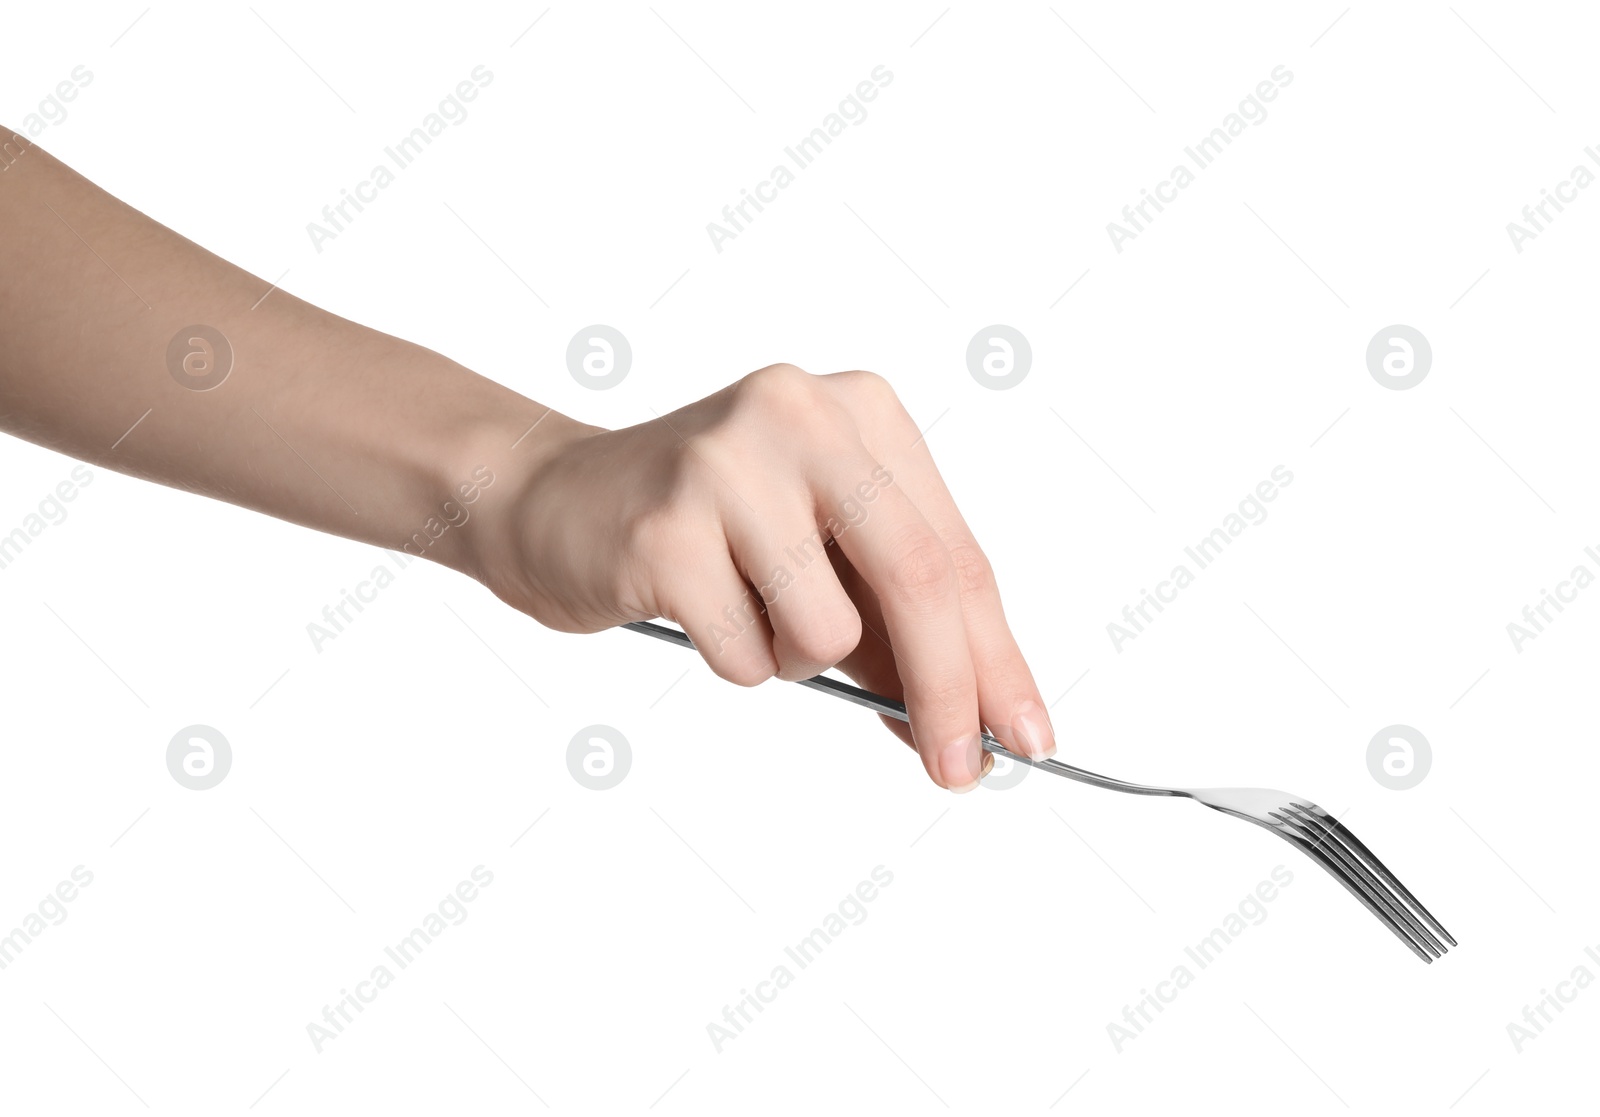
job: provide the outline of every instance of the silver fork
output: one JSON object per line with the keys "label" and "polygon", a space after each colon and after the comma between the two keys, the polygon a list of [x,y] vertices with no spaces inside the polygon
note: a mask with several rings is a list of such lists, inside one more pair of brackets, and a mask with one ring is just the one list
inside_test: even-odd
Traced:
{"label": "silver fork", "polygon": [[[1458,944],[1446,929],[1358,838],[1336,818],[1310,800],[1284,792],[1258,788],[1221,788],[1187,789],[1142,785],[1103,776],[1055,760],[1035,761],[1012,752],[988,733],[983,734],[984,750],[1051,773],[1102,788],[1131,794],[1188,798],[1214,810],[1259,825],[1295,846],[1329,873],[1422,960],[1430,963]],[[833,695],[903,722],[910,722],[904,704],[823,675],[799,681],[801,685]],[[652,622],[635,622],[622,626],[692,650],[694,645],[686,633]]]}

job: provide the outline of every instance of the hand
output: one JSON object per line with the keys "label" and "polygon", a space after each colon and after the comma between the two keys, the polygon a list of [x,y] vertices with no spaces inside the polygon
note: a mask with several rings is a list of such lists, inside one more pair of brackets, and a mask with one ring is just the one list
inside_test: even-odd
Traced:
{"label": "hand", "polygon": [[[608,432],[573,422],[440,355],[318,310],[226,262],[126,206],[16,135],[17,155],[0,180],[0,222],[11,267],[0,270],[0,318],[8,329],[0,363],[0,427],[90,462],[234,502],[288,520],[391,548],[424,541],[426,558],[477,576],[504,600],[552,627],[585,632],[660,615],[681,623],[715,672],[740,684],[807,677],[837,664],[868,688],[906,701],[911,724],[889,726],[915,746],[938,785],[966,791],[982,776],[981,723],[1017,753],[1040,759],[1055,750],[1046,710],[1005,621],[990,568],[941,481],[917,429],[882,378],[860,371],[815,378],[791,366],[771,366],[696,404],[637,427]],[[224,333],[243,370],[213,390],[193,391],[162,357],[184,323],[209,323]],[[496,477],[493,500],[475,505],[470,529],[462,505],[480,468]],[[132,312],[134,294],[153,301]]]}
{"label": "hand", "polygon": [[883,378],[860,371],[815,377],[789,365],[773,365],[679,411],[621,431],[577,428],[530,463],[496,524],[485,526],[474,570],[500,598],[552,628],[583,633],[660,615],[681,624],[715,673],[747,687],[773,677],[800,680],[837,665],[863,686],[906,702],[911,724],[886,723],[918,751],[933,781],[956,792],[972,789],[987,766],[978,735],[981,722],[1012,750],[1039,760],[1055,752],[1053,732],[1041,697],[1005,620],[992,571],[940,477],[916,426]]}

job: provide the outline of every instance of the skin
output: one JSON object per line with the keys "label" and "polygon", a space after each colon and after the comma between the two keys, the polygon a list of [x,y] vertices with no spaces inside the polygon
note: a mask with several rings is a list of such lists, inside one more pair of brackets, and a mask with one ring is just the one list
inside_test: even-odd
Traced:
{"label": "skin", "polygon": [[[586,633],[657,616],[679,623],[716,674],[747,687],[773,677],[801,679],[836,666],[867,688],[905,700],[911,724],[885,723],[916,750],[935,784],[970,791],[989,762],[977,740],[983,724],[1013,750],[1040,759],[1056,751],[1044,703],[1005,620],[992,569],[951,497],[917,428],[884,378],[860,370],[816,377],[783,363],[758,370],[703,400],[637,426],[608,431],[567,418],[434,352],[326,313],[270,286],[127,206],[14,133],[0,145],[0,324],[0,429],[82,460],[370,544],[417,553],[479,580],[510,605],[555,630]],[[194,390],[215,354],[183,337],[192,372],[169,371],[169,342],[197,322],[219,329],[233,349],[232,372],[216,388]],[[439,532],[470,500],[470,518]]]}

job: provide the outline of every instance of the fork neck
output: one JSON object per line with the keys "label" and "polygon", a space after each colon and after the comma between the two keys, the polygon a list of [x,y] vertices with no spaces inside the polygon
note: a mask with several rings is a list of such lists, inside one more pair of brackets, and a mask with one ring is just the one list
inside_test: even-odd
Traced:
{"label": "fork neck", "polygon": [[[1140,795],[1172,797],[1189,797],[1186,791],[1139,784],[1104,776],[1054,760],[1035,761],[1011,751],[988,732],[982,734],[983,747],[986,751],[1060,776],[1105,789]],[[803,686],[828,693],[902,722],[908,722],[909,718],[903,703],[826,676],[817,676],[797,681]]]}
{"label": "fork neck", "polygon": [[1169,797],[1193,797],[1189,792],[1181,789],[1144,785],[1104,776],[1052,759],[1035,761],[1012,752],[986,733],[983,737],[983,744],[986,751],[999,755],[1003,755],[1017,762],[1087,784],[1109,790],[1138,795]]}

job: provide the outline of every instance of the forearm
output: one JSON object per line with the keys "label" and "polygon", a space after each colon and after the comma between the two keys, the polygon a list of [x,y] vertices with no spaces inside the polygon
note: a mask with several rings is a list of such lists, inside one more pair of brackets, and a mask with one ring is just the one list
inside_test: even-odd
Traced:
{"label": "forearm", "polygon": [[[470,532],[437,529],[476,510],[466,506],[494,492],[482,477],[521,473],[583,427],[443,356],[322,311],[233,266],[120,202],[36,147],[12,139],[0,180],[0,429],[96,464],[235,503],[339,535],[416,553],[475,574]],[[210,326],[226,341],[216,351],[185,336],[192,325]],[[228,364],[221,383],[206,387]]]}

